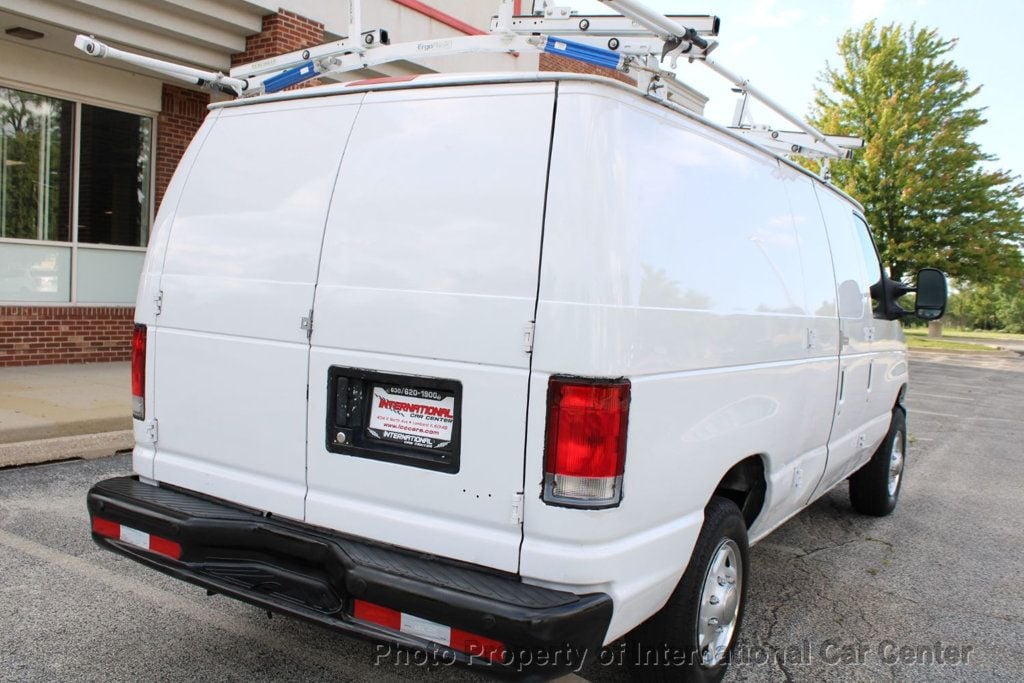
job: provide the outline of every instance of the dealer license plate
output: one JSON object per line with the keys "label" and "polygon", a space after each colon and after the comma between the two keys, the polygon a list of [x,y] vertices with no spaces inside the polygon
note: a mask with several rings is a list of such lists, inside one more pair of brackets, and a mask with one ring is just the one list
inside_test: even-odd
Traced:
{"label": "dealer license plate", "polygon": [[369,418],[366,430],[368,435],[378,440],[426,450],[441,450],[450,447],[457,418],[455,397],[452,392],[442,390],[404,386],[375,385],[372,388]]}

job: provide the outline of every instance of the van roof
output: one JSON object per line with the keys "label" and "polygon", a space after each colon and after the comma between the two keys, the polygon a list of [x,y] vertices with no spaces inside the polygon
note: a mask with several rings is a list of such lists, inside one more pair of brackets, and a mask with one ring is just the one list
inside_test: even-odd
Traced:
{"label": "van roof", "polygon": [[659,104],[691,120],[711,128],[763,153],[778,159],[795,170],[806,175],[841,196],[863,212],[863,207],[859,202],[837,187],[795,162],[757,144],[748,138],[737,134],[727,128],[670,101],[646,97],[636,88],[606,76],[578,73],[545,71],[541,72],[486,72],[430,74],[376,78],[335,83],[213,103],[208,106],[212,110],[226,108],[250,106],[255,104],[348,94],[371,91],[511,83],[570,81],[590,82],[598,85],[613,87],[649,103]]}

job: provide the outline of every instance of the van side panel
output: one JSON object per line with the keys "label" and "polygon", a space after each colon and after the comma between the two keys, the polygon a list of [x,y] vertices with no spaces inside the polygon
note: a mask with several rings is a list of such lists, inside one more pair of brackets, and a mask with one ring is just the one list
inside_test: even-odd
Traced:
{"label": "van side panel", "polygon": [[[662,606],[685,568],[702,521],[704,505],[726,470],[752,454],[762,457],[769,479],[768,502],[792,499],[791,488],[806,492],[819,478],[835,392],[838,323],[826,304],[833,283],[826,270],[804,271],[799,240],[778,160],[661,108],[597,84],[561,83],[542,262],[527,444],[526,503],[521,571],[527,581],[610,593],[616,604],[607,641],[619,637]],[[630,378],[633,388],[621,506],[605,510],[575,510],[545,505],[541,495],[546,384],[551,373]],[[801,479],[792,475],[798,468],[809,469]]]}
{"label": "van side panel", "polygon": [[325,219],[341,156],[363,95],[342,98],[314,99],[222,110],[188,177],[173,220],[160,285],[164,303],[155,328],[155,413],[159,429],[154,475],[160,481],[293,518],[303,518],[305,490],[306,392],[308,338],[301,319],[310,315]]}
{"label": "van side panel", "polygon": [[[514,507],[522,482],[529,358],[523,335],[534,315],[545,185],[554,101],[554,84],[538,83],[368,93],[343,161],[325,238],[316,297],[309,380],[308,494],[305,521],[378,541],[508,571],[517,571],[521,529]],[[444,472],[328,449],[325,418],[328,410],[328,372],[333,367],[433,378],[462,385],[459,471]]]}

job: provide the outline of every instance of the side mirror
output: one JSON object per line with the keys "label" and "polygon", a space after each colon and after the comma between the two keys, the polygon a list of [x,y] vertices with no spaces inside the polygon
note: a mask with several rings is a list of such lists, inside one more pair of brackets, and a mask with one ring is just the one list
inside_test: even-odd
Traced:
{"label": "side mirror", "polygon": [[933,268],[924,268],[918,272],[916,291],[915,312],[916,317],[930,321],[940,319],[944,314],[946,309],[948,292],[946,276],[940,270]]}

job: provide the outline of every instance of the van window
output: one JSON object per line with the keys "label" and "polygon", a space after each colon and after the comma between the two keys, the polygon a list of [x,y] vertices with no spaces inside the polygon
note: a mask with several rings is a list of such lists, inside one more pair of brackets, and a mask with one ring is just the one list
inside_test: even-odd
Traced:
{"label": "van window", "polygon": [[869,286],[877,283],[881,278],[881,269],[879,256],[869,228],[864,218],[858,214],[854,213],[854,230],[860,249]]}
{"label": "van window", "polygon": [[870,288],[878,279],[878,265],[875,259],[874,276],[871,275],[867,266],[862,241],[858,238],[852,207],[845,201],[832,192],[818,187],[818,195],[826,225],[830,245],[838,295],[840,317],[850,319],[858,319],[871,315],[867,307],[870,303]]}
{"label": "van window", "polygon": [[824,222],[814,190],[814,182],[804,175],[786,167],[780,167],[780,174],[785,180],[784,186],[791,205],[793,222],[797,233],[801,265],[803,272],[805,299],[807,303],[807,310],[810,315],[835,319],[837,314],[836,293],[833,266]]}

